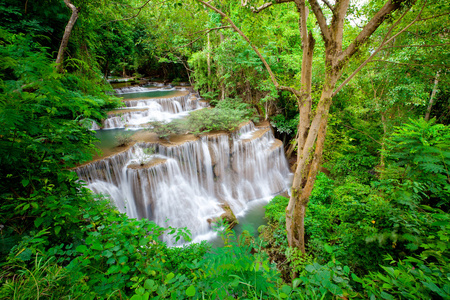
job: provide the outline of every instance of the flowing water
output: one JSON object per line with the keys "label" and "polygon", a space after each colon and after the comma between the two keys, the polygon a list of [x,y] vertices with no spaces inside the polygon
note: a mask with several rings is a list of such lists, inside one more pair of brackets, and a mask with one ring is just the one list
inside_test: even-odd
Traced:
{"label": "flowing water", "polygon": [[[261,216],[262,207],[272,196],[288,190],[290,173],[285,157],[281,141],[275,139],[269,127],[256,127],[252,122],[248,122],[231,134],[225,133],[208,134],[199,138],[191,137],[175,143],[138,142],[127,150],[77,168],[76,171],[94,192],[108,195],[120,211],[134,218],[148,218],[162,226],[187,227],[191,232],[195,241],[211,238],[214,234],[210,227],[210,221],[224,213],[221,205],[227,204],[239,218],[253,215],[249,212],[259,211]],[[198,101],[189,94],[167,98],[145,99],[144,108],[151,110],[151,102],[161,104],[161,112],[165,112],[173,117],[199,108]],[[112,128],[131,127],[136,123],[143,127],[144,121],[136,121],[145,116],[136,113],[127,115],[123,123],[103,122]],[[125,103],[140,101],[124,99]]]}

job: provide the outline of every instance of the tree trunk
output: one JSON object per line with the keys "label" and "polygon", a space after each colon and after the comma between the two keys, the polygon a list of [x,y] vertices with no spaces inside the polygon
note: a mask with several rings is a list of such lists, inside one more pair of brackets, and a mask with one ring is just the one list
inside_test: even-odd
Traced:
{"label": "tree trunk", "polygon": [[329,84],[326,84],[323,89],[321,99],[317,108],[317,113],[312,121],[307,135],[303,142],[304,146],[300,152],[300,135],[299,138],[299,146],[296,172],[295,170],[291,195],[289,203],[286,209],[286,226],[289,246],[299,248],[302,253],[305,253],[304,219],[309,198],[320,166],[325,139],[329,108],[330,108],[332,100],[331,96],[337,80],[338,74],[328,80]]}
{"label": "tree trunk", "polygon": [[211,82],[210,84],[211,76],[211,56],[210,51],[211,53],[210,33],[208,31],[207,36],[207,63],[208,81],[208,92],[211,92]]}
{"label": "tree trunk", "polygon": [[385,115],[382,111],[381,115],[383,130],[383,135],[381,144],[380,163],[380,171],[383,171],[385,167],[385,154],[384,156],[385,150],[385,141],[387,133],[387,128]]}
{"label": "tree trunk", "polygon": [[70,35],[78,17],[78,12],[79,14],[80,9],[75,7],[70,1],[71,0],[64,0],[64,2],[68,8],[70,8],[72,12],[72,14],[66,26],[64,34],[61,42],[56,61],[56,67],[58,72],[61,73],[63,72],[63,68],[64,54],[65,50],[67,47],[70,36]]}
{"label": "tree trunk", "polygon": [[439,82],[439,70],[436,74],[435,78],[434,85],[430,98],[428,108],[427,106],[427,111],[425,116],[425,120],[427,121],[429,120],[432,107],[432,106],[434,102],[434,98],[437,91],[437,87]]}

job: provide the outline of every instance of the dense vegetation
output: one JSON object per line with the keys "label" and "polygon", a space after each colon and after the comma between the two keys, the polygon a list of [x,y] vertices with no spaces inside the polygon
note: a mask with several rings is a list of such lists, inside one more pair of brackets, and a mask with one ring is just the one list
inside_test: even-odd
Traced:
{"label": "dense vegetation", "polygon": [[[153,1],[121,0],[107,4],[103,1],[71,1],[81,11],[69,42],[62,72],[57,72],[54,62],[70,12],[62,0],[28,1],[5,0],[0,5],[0,298],[9,299],[311,299],[450,299],[450,126],[449,37],[448,26],[449,4],[445,1],[415,2],[413,11],[424,10],[424,20],[412,26],[388,45],[334,97],[329,118],[322,168],[310,197],[305,220],[306,254],[288,246],[285,209],[289,199],[277,195],[266,208],[267,226],[260,227],[261,237],[252,237],[246,232],[237,237],[233,231],[218,229],[224,241],[224,247],[214,249],[206,242],[170,248],[159,239],[163,235],[190,240],[187,229],[163,228],[148,220],[132,220],[110,206],[109,200],[91,193],[69,168],[88,160],[95,154],[95,138],[89,129],[93,121],[104,119],[107,111],[120,105],[103,75],[153,77],[163,81],[189,81],[216,107],[195,112],[183,123],[153,125],[163,138],[172,132],[202,132],[221,129],[232,130],[242,119],[268,119],[293,156],[299,118],[297,101],[290,92],[277,90],[269,80],[267,71],[257,55],[239,35],[230,29],[224,18],[193,1]],[[274,6],[258,14],[251,11],[263,3],[258,1],[214,1],[236,23],[263,54],[280,82],[299,89],[301,69],[302,45],[293,3]],[[323,43],[316,29],[317,42],[311,94],[313,104],[317,104],[325,72]],[[345,24],[347,30],[357,33],[354,24],[372,16],[383,1],[371,1],[363,5],[351,4],[352,17]],[[388,20],[374,34],[358,59],[351,62],[347,73],[375,48],[391,28],[392,20]]]}

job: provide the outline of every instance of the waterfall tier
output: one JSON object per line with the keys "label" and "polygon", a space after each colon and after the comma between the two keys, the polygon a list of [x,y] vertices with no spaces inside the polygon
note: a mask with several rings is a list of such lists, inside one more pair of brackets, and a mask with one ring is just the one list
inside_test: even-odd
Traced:
{"label": "waterfall tier", "polygon": [[172,96],[158,98],[149,96],[152,90],[141,87],[130,87],[117,90],[118,95],[133,95],[133,97],[128,99],[126,97],[123,101],[125,108],[116,110],[108,114],[108,118],[104,120],[101,127],[94,122],[91,130],[125,128],[124,127],[138,129],[146,126],[144,125],[151,121],[169,121],[173,119],[185,116],[188,112],[209,105],[204,102],[200,102],[196,96],[188,91],[169,90],[176,94]]}
{"label": "waterfall tier", "polygon": [[223,211],[220,204],[227,203],[236,215],[245,210],[249,201],[263,198],[280,193],[288,189],[289,168],[285,158],[281,141],[275,139],[269,127],[256,127],[250,121],[231,134],[223,133],[210,134],[197,138],[180,139],[177,143],[159,143],[144,141],[142,133],[136,134],[137,139],[142,141],[122,152],[77,168],[76,170],[81,179],[85,180],[93,191],[110,196],[119,210],[131,217],[152,219],[160,225],[178,227],[189,227],[194,237],[205,234],[210,230],[207,220],[219,216]]}

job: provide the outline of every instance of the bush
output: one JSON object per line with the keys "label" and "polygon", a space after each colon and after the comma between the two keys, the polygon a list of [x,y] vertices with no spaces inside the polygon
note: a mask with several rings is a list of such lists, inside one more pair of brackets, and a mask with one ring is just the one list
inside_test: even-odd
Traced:
{"label": "bush", "polygon": [[115,143],[117,148],[118,147],[126,146],[132,142],[133,142],[132,135],[133,134],[124,133],[120,133],[115,136],[116,143]]}
{"label": "bush", "polygon": [[240,124],[249,120],[246,116],[247,112],[242,110],[227,108],[218,108],[216,107],[193,111],[186,119],[176,119],[169,123],[156,121],[150,122],[150,131],[155,132],[159,138],[163,138],[169,140],[171,134],[184,134],[191,133],[196,135],[212,131],[218,131],[222,130],[227,131],[232,131]]}

